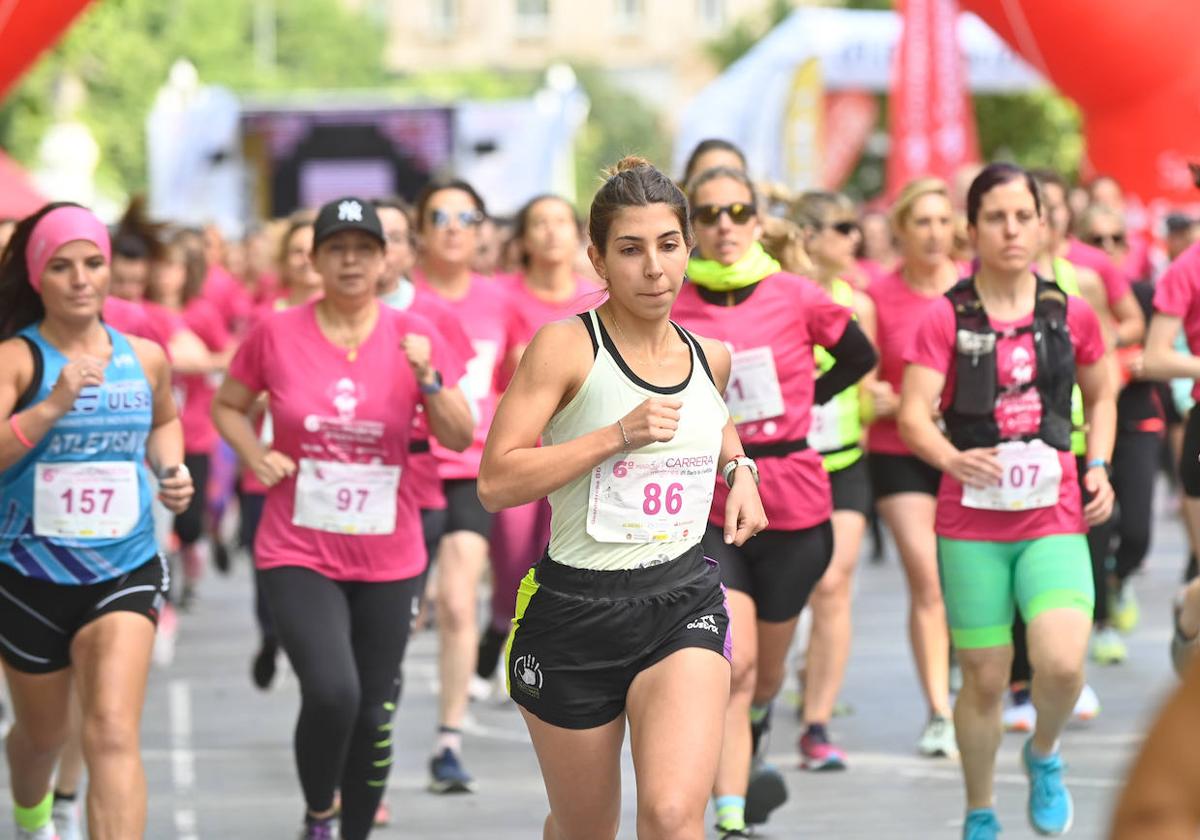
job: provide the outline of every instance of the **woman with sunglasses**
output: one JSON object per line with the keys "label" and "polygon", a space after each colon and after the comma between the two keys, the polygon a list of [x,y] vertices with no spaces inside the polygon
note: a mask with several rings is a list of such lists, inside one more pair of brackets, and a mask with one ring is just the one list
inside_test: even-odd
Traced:
{"label": "woman with sunglasses", "polygon": [[434,181],[419,194],[416,205],[419,240],[419,258],[413,281],[442,297],[459,318],[474,350],[462,384],[476,422],[474,443],[463,452],[453,452],[433,441],[446,500],[446,518],[437,554],[436,600],[440,689],[438,732],[430,762],[430,790],[435,793],[468,792],[474,788],[474,780],[462,764],[462,727],[468,703],[470,680],[475,670],[479,639],[477,612],[477,593],[487,564],[492,515],[484,509],[477,495],[477,480],[483,447],[504,382],[514,369],[529,329],[511,294],[498,284],[470,271],[476,252],[478,228],[485,216],[484,203],[471,185],[461,180]]}
{"label": "woman with sunglasses", "polygon": [[938,574],[934,523],[939,472],[913,454],[900,437],[896,425],[904,353],[927,312],[958,279],[961,271],[951,257],[954,235],[954,216],[947,185],[936,178],[922,178],[909,183],[901,192],[890,214],[902,261],[894,271],[872,283],[868,290],[877,312],[876,339],[881,359],[877,380],[871,388],[867,463],[877,510],[894,537],[907,580],[910,598],[908,628],[920,686],[928,709],[928,720],[918,740],[918,751],[925,756],[954,756],[957,751],[949,701],[949,640]]}
{"label": "woman with sunglasses", "polygon": [[[521,269],[518,273],[497,278],[497,282],[507,289],[522,312],[528,325],[525,342],[545,324],[573,316],[600,302],[604,294],[596,284],[576,273],[573,265],[579,249],[580,223],[573,206],[564,198],[547,194],[532,197],[516,214],[513,237],[519,247]],[[487,682],[495,674],[501,649],[510,630],[519,582],[547,546],[550,530],[550,506],[544,499],[496,513],[490,541],[490,552],[493,575],[490,621],[481,638],[472,697],[486,697],[494,694]]]}
{"label": "woman with sunglasses", "polygon": [[[747,823],[760,823],[787,798],[781,775],[770,771],[758,774],[749,786],[752,756],[766,727],[770,705],[782,684],[787,653],[799,615],[832,558],[831,490],[813,435],[812,410],[854,384],[874,366],[876,358],[869,340],[853,320],[851,310],[836,303],[813,282],[787,273],[762,249],[754,188],[743,171],[720,167],[702,172],[689,185],[697,247],[673,313],[682,325],[725,342],[733,350],[732,369],[725,397],[748,455],[761,461],[762,497],[771,527],[745,546],[732,546],[722,539],[724,490],[720,486],[704,540],[705,553],[719,562],[728,597],[735,646],[730,701],[726,716],[724,743],[715,789],[718,829],[727,837],[746,836]],[[815,381],[814,349],[826,346],[835,362]]]}
{"label": "woman with sunglasses", "polygon": [[70,696],[77,694],[82,710],[83,751],[89,773],[87,816],[91,838],[143,837],[146,817],[146,783],[140,754],[139,730],[156,624],[170,582],[154,536],[150,469],[159,474],[158,498],[173,512],[186,508],[193,486],[183,462],[184,446],[165,354],[153,343],[124,335],[101,322],[102,304],[109,290],[111,246],[107,229],[89,210],[74,204],[51,204],[20,222],[0,264],[0,410],[8,417],[0,432],[0,503],[7,512],[0,534],[0,583],[6,602],[0,610],[0,652],[16,718],[6,743],[18,840],[53,839],[51,775],[67,734]]}
{"label": "woman with sunglasses", "polygon": [[[393,760],[390,735],[401,664],[426,562],[419,515],[412,494],[404,491],[410,434],[420,414],[446,447],[467,448],[471,439],[471,413],[457,385],[463,367],[428,320],[378,303],[375,292],[385,261],[385,238],[378,216],[367,202],[349,196],[322,206],[313,226],[312,263],[325,282],[323,297],[264,319],[240,346],[214,402],[213,417],[222,435],[269,489],[255,545],[255,562],[280,641],[300,681],[301,705],[295,733],[295,760],[307,807],[301,837],[307,840],[362,840],[370,833]],[[249,419],[263,391],[273,414],[273,437],[264,445]]]}
{"label": "woman with sunglasses", "polygon": [[[861,396],[873,381],[873,374],[869,374],[821,406],[815,406],[808,441],[821,455],[832,487],[834,548],[831,562],[811,596],[812,626],[803,674],[803,708],[804,730],[799,744],[803,766],[809,770],[844,769],[846,754],[831,742],[827,730],[843,680],[851,643],[851,595],[853,575],[871,507],[870,483],[862,446],[864,435],[862,412],[868,403]],[[812,265],[812,278],[838,304],[852,310],[861,329],[872,339],[875,331],[875,307],[868,296],[854,288],[844,277],[855,270],[855,253],[861,236],[853,203],[843,194],[810,191],[798,198],[793,213],[804,234],[804,246]],[[823,347],[816,348],[817,368],[823,373],[834,367],[835,360]]]}
{"label": "woman with sunglasses", "polygon": [[496,415],[480,475],[480,495],[491,510],[550,497],[553,532],[547,553],[522,582],[506,659],[510,693],[524,715],[540,764],[551,808],[541,836],[548,840],[610,840],[618,834],[621,806],[621,749],[628,723],[637,778],[637,836],[643,840],[702,840],[705,805],[716,772],[729,687],[729,621],[718,570],[700,546],[718,474],[730,488],[719,506],[727,515],[722,540],[740,545],[766,526],[753,460],[746,458],[720,392],[729,375],[729,353],[719,341],[695,336],[670,321],[692,243],[686,200],[675,183],[643,160],[629,157],[619,163],[592,201],[589,256],[609,295],[595,310],[542,327],[531,343]]}
{"label": "woman with sunglasses", "polygon": [[[978,270],[928,307],[906,352],[899,423],[902,438],[941,473],[936,515],[937,552],[949,624],[964,676],[954,709],[968,806],[962,834],[963,840],[995,840],[1000,831],[993,800],[995,761],[1002,735],[1001,712],[1012,660],[1012,618],[1018,606],[1026,621],[1037,723],[1021,754],[1030,784],[1027,815],[1036,833],[1055,836],[1069,831],[1073,816],[1072,798],[1064,783],[1059,741],[1080,692],[1092,619],[1093,586],[1086,537],[1087,524],[1107,519],[1114,499],[1107,472],[1115,432],[1115,402],[1102,331],[1092,308],[1033,272],[1041,234],[1041,204],[1032,175],[1011,164],[991,164],[972,182],[967,197],[968,230],[979,261]],[[1072,388],[1079,383],[1088,424],[1085,504],[1071,449]]]}

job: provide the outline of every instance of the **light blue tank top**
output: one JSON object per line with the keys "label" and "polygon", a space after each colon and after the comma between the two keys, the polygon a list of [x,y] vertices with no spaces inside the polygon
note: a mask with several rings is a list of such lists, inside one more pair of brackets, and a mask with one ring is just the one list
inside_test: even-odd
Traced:
{"label": "light blue tank top", "polygon": [[[17,463],[0,473],[0,561],[28,577],[69,585],[96,583],[116,578],[150,561],[157,552],[151,513],[152,494],[145,464],[145,445],[152,426],[153,404],[152,388],[128,339],[106,326],[113,349],[101,386],[84,388],[70,412],[58,420],[48,434]],[[84,463],[105,464],[127,472],[131,463],[137,475],[136,524],[122,536],[45,536],[35,533],[35,489],[39,478],[53,477],[55,465],[75,465]],[[41,380],[30,405],[46,400],[68,359],[42,336],[36,323],[18,333],[39,348],[43,360]],[[100,489],[84,495],[85,487],[59,484],[52,491],[65,497],[63,510],[94,510],[107,503]]]}

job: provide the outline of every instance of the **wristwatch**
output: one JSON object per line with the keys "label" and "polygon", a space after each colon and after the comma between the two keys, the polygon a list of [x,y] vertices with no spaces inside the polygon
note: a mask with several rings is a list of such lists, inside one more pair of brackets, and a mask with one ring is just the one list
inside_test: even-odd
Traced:
{"label": "wristwatch", "polygon": [[434,382],[427,384],[420,384],[420,392],[425,395],[432,395],[440,392],[443,388],[443,378],[440,371],[434,371]]}
{"label": "wristwatch", "polygon": [[158,479],[162,480],[174,477],[180,475],[190,477],[190,472],[185,464],[181,463],[170,467],[164,467],[158,474]]}
{"label": "wristwatch", "polygon": [[733,477],[736,470],[741,467],[746,467],[750,470],[756,485],[760,482],[759,474],[756,463],[753,459],[743,455],[732,459],[723,467],[723,477],[727,486],[732,489],[733,485]]}

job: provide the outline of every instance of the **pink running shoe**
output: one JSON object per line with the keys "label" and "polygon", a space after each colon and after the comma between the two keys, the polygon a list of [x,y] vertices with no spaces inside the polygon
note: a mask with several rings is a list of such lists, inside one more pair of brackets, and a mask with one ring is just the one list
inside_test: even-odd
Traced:
{"label": "pink running shoe", "polygon": [[810,725],[799,741],[802,768],[812,771],[838,771],[846,769],[846,757],[843,751],[830,742],[824,726],[820,725]]}

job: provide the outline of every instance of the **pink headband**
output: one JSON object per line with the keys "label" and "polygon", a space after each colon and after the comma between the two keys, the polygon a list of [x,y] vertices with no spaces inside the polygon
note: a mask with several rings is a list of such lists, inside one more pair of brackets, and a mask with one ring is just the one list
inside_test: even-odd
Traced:
{"label": "pink headband", "polygon": [[35,225],[26,248],[26,262],[31,286],[40,294],[41,290],[41,276],[47,264],[60,247],[70,242],[84,240],[92,242],[99,248],[107,262],[111,260],[111,245],[107,228],[92,212],[80,206],[69,205],[57,208],[44,215]]}

